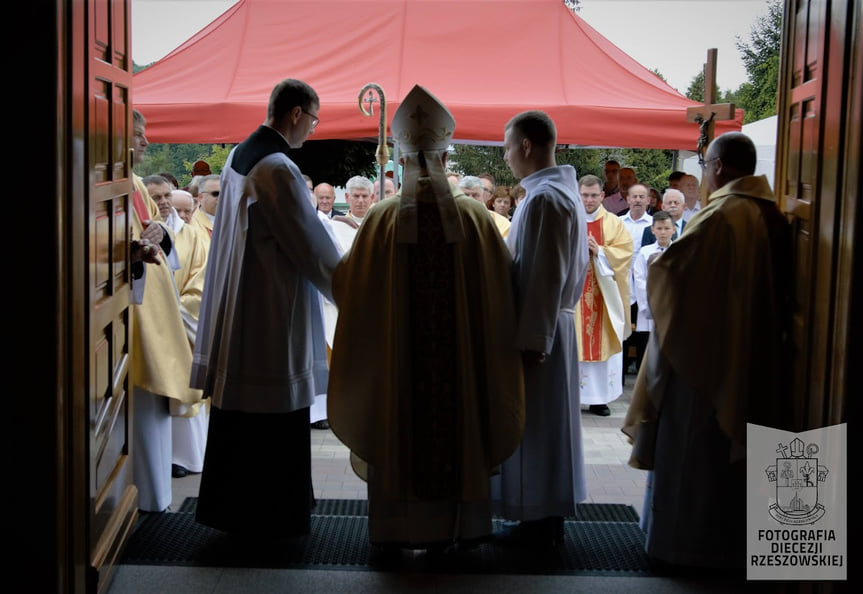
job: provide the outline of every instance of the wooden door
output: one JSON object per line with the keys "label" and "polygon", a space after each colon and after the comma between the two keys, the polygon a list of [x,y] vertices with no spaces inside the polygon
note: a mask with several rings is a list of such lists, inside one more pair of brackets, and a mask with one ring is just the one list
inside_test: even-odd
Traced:
{"label": "wooden door", "polygon": [[132,80],[130,0],[88,0],[85,47],[87,68],[85,81],[84,136],[88,172],[83,229],[86,238],[79,265],[84,278],[83,289],[86,318],[81,349],[86,359],[83,363],[87,435],[83,435],[88,454],[87,469],[89,566],[88,591],[102,591],[110,581],[111,572],[137,516],[137,492],[132,483],[131,444],[131,408],[129,383],[131,336],[131,297],[129,255],[131,197],[133,189],[131,180],[132,112],[131,85]]}
{"label": "wooden door", "polygon": [[797,429],[802,430],[835,424],[845,420],[850,378],[849,369],[860,349],[850,339],[850,330],[861,318],[850,306],[854,292],[854,265],[860,263],[860,243],[855,236],[859,193],[861,101],[861,21],[859,0],[786,0],[785,5],[778,113],[779,117],[776,192],[793,225],[795,276],[791,402]]}

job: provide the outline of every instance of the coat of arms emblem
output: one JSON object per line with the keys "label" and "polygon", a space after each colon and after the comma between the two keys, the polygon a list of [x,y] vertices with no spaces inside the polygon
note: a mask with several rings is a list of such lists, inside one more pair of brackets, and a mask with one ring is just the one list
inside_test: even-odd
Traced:
{"label": "coat of arms emblem", "polygon": [[818,483],[825,481],[828,473],[828,468],[819,465],[817,455],[819,448],[817,444],[811,443],[806,446],[800,438],[796,438],[786,445],[780,443],[777,453],[783,456],[776,459],[776,464],[765,469],[770,482],[776,482],[776,501],[769,506],[769,514],[780,523],[790,525],[812,524],[824,515],[825,510],[822,504],[818,503]]}

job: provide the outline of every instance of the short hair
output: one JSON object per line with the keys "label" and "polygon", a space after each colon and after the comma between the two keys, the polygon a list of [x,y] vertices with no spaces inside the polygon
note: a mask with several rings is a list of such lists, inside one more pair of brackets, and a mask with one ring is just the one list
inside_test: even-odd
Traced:
{"label": "short hair", "polygon": [[695,181],[696,185],[700,185],[699,179],[695,175],[689,174],[684,174],[681,178],[681,182],[685,179],[691,179]]}
{"label": "short hair", "polygon": [[163,172],[158,174],[165,178],[173,185],[175,189],[179,189],[179,184],[177,178],[172,174],[168,172]]}
{"label": "short hair", "polygon": [[475,176],[481,179],[485,179],[491,182],[493,187],[496,187],[496,180],[493,174],[492,174],[488,172],[483,172]]}
{"label": "short hair", "polygon": [[216,174],[210,174],[201,177],[198,183],[199,189],[205,182],[210,181],[220,181],[220,175]]}
{"label": "short hair", "polygon": [[163,184],[167,184],[173,186],[170,181],[170,180],[161,175],[149,175],[143,178],[142,181],[145,186],[152,185]]}
{"label": "short hair", "polygon": [[132,109],[133,119],[133,126],[136,125],[146,126],[146,120],[142,113],[136,109]]}
{"label": "short hair", "polygon": [[366,177],[357,175],[350,178],[345,185],[345,190],[349,193],[352,188],[358,188],[366,190],[372,195],[374,192],[374,185],[372,181]]}
{"label": "short hair", "polygon": [[668,177],[667,180],[669,182],[680,180],[684,175],[686,175],[684,171],[677,170],[671,172]]}
{"label": "short hair", "polygon": [[461,190],[479,188],[481,189],[484,188],[480,177],[478,176],[469,175],[461,178],[457,185]]}
{"label": "short hair", "polygon": [[661,197],[664,203],[668,197],[673,194],[677,195],[677,196],[683,203],[685,200],[685,196],[680,190],[672,188],[667,188]]}
{"label": "short hair", "polygon": [[585,186],[590,186],[597,185],[601,188],[604,182],[601,178],[595,175],[591,174],[586,174],[579,179],[578,183],[579,187]]}
{"label": "short hair", "polygon": [[511,208],[514,203],[514,199],[510,193],[510,188],[505,186],[501,186],[495,190],[491,197],[486,201],[486,205],[490,210],[494,210],[494,203],[497,199],[502,198],[506,198],[509,202]]}
{"label": "short hair", "polygon": [[298,106],[305,110],[311,108],[312,105],[319,105],[320,101],[318,95],[311,86],[304,82],[296,79],[285,79],[278,83],[271,92],[267,109],[267,120],[277,120],[282,118],[294,108]]}
{"label": "short hair", "polygon": [[516,115],[506,124],[505,129],[511,129],[521,137],[530,140],[532,144],[544,147],[553,147],[556,143],[556,127],[552,119],[544,112],[537,110],[529,110]]}
{"label": "short hair", "polygon": [[510,188],[510,195],[514,201],[523,197],[526,195],[526,191],[524,187],[519,183],[518,183]]}
{"label": "short hair", "polygon": [[673,222],[671,214],[667,211],[659,210],[653,214],[653,223],[664,220],[668,220]]}
{"label": "short hair", "polygon": [[199,176],[193,176],[188,186],[187,185],[187,190],[194,196],[192,197],[197,197],[199,193],[199,188],[200,184],[203,180],[204,176],[197,175]]}
{"label": "short hair", "polygon": [[605,161],[604,165],[610,164],[614,164],[620,166],[620,165],[619,161],[612,159],[610,159]]}

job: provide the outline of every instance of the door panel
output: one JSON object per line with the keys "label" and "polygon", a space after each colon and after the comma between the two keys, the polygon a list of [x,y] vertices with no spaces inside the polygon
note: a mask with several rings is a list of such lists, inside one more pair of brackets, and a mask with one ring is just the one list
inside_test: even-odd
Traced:
{"label": "door panel", "polygon": [[850,73],[859,57],[860,3],[853,0],[786,0],[785,5],[779,104],[779,140],[776,179],[782,182],[777,188],[782,207],[792,223],[795,282],[793,297],[792,356],[791,367],[792,383],[791,406],[798,431],[839,423],[843,419],[848,383],[848,331],[852,317],[851,303],[852,265],[861,250],[854,234],[854,221],[858,218],[856,177],[848,175],[859,167],[860,93],[849,93],[849,81],[857,81]]}
{"label": "door panel", "polygon": [[88,65],[86,121],[86,140],[89,170],[88,199],[86,204],[87,248],[83,254],[88,308],[87,369],[89,374],[87,399],[89,468],[87,481],[90,505],[90,587],[102,592],[109,583],[113,567],[134,524],[137,514],[137,493],[132,481],[129,384],[131,337],[131,282],[129,262],[131,175],[129,152],[132,136],[131,74],[129,0],[88,0]]}

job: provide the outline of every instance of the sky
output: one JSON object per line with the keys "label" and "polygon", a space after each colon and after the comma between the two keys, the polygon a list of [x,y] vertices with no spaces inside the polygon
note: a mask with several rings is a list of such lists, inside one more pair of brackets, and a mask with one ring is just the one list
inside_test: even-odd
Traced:
{"label": "sky", "polygon": [[[746,79],[746,72],[735,44],[737,35],[748,42],[752,27],[758,18],[767,14],[767,0],[582,0],[579,15],[606,38],[648,69],[659,71],[671,86],[684,94],[692,79],[703,69],[708,49],[717,48],[717,84],[721,90],[736,90]],[[132,0],[132,22],[133,60],[138,64],[147,64],[162,58],[233,5],[238,0]]]}

